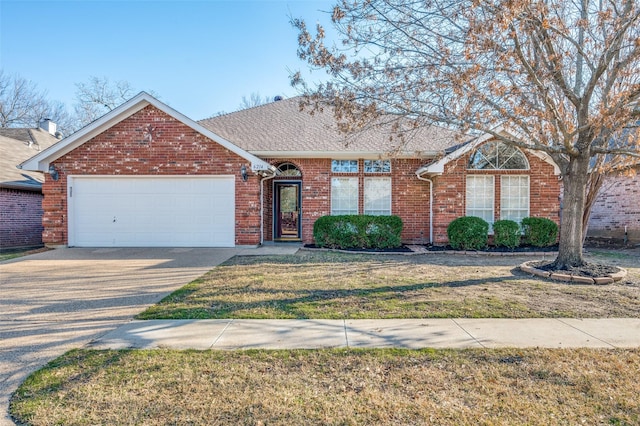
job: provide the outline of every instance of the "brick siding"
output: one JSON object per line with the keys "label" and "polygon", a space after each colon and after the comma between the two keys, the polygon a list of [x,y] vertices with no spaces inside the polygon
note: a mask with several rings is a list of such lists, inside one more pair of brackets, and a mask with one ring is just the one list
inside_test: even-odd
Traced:
{"label": "brick siding", "polygon": [[619,239],[625,239],[625,226],[626,228],[628,242],[640,243],[640,177],[636,176],[630,177],[623,176],[607,178],[592,209],[587,236]]}
{"label": "brick siding", "polygon": [[494,212],[495,220],[499,220],[500,204],[500,175],[529,175],[530,205],[529,216],[549,218],[559,224],[560,218],[559,214],[560,208],[560,181],[555,174],[552,166],[532,154],[524,152],[530,166],[530,170],[516,170],[512,171],[498,170],[468,170],[467,166],[471,153],[462,156],[446,165],[443,174],[434,178],[434,244],[446,244],[448,240],[446,230],[450,222],[457,218],[465,215],[466,207],[465,201],[466,193],[466,178],[468,174],[481,175],[494,175]]}
{"label": "brick siding", "polygon": [[[240,177],[240,169],[243,164],[249,167],[248,161],[230,151],[170,116],[152,106],[148,106],[53,162],[59,171],[59,181],[52,181],[47,174],[43,189],[44,195],[43,240],[47,245],[68,244],[67,201],[67,175],[111,175],[116,176],[157,175],[236,175],[236,196],[236,245],[257,245],[260,239],[260,225],[259,178],[251,174],[246,183]],[[150,125],[154,127],[151,141],[145,138],[145,131]]]}
{"label": "brick siding", "polygon": [[11,189],[0,188],[0,248],[12,248],[37,246],[42,244],[42,233],[43,229],[42,222],[42,194],[35,192],[30,192]]}
{"label": "brick siding", "polygon": [[[236,175],[236,245],[252,245],[260,243],[260,194],[261,178],[251,174],[247,182],[240,180],[239,169],[247,161],[152,106],[148,106],[53,162],[59,171],[59,181],[52,181],[47,174],[43,190],[44,194],[43,241],[48,244],[68,244],[67,181],[68,175]],[[331,176],[357,177],[359,182],[359,211],[364,211],[364,178],[370,176],[383,176],[392,178],[392,213],[401,217],[404,223],[402,238],[404,242],[425,243],[429,241],[429,183],[418,179],[414,172],[426,162],[420,159],[391,159],[391,173],[365,174],[363,160],[359,160],[359,172],[355,174],[332,174],[330,158],[303,159],[273,158],[265,160],[276,166],[286,162],[294,164],[301,171],[301,178],[279,177],[275,180],[301,180],[302,210],[302,240],[306,243],[313,243],[313,224],[320,217],[331,213]],[[512,174],[530,174],[531,216],[547,217],[558,222],[559,200],[559,183],[552,167],[535,156],[527,154],[532,170],[512,172],[494,171],[482,172],[466,170],[468,155],[448,164],[444,175],[434,178],[434,242],[447,243],[446,228],[453,219],[465,215],[465,181],[467,173]],[[273,179],[262,182],[264,193],[263,203],[264,211],[263,221],[264,241],[273,240]],[[496,181],[496,212],[499,212],[499,176]],[[152,140],[145,139],[145,131],[150,125],[154,127]]]}
{"label": "brick siding", "polygon": [[[284,163],[293,163],[302,172],[302,240],[306,243],[313,243],[313,224],[318,217],[331,214],[331,176],[357,177],[359,182],[359,210],[362,214],[364,207],[364,178],[370,176],[390,176],[392,180],[392,214],[397,215],[403,220],[404,226],[402,240],[407,243],[425,243],[429,241],[429,183],[419,180],[414,172],[424,164],[424,160],[414,159],[391,159],[391,174],[365,174],[363,161],[359,160],[358,173],[331,173],[331,159],[302,159],[274,158],[266,160],[277,166]],[[465,214],[465,184],[467,173],[496,175],[495,184],[495,212],[500,212],[500,175],[530,175],[530,216],[545,217],[559,223],[559,204],[560,183],[558,176],[554,175],[552,166],[533,155],[525,154],[530,164],[530,171],[468,171],[466,167],[470,153],[447,165],[444,174],[433,179],[434,185],[434,243],[444,244],[448,242],[446,228],[451,221]],[[265,215],[264,220],[265,240],[270,241],[273,237],[273,184],[269,180],[265,187]],[[296,180],[291,178],[275,178],[279,179]]]}

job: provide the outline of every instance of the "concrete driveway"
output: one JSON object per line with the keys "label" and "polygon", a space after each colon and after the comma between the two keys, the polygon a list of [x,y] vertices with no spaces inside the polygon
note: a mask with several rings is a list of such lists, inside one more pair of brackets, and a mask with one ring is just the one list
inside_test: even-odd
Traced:
{"label": "concrete driveway", "polygon": [[10,396],[27,376],[51,360],[71,349],[81,347],[100,336],[131,320],[133,316],[173,291],[205,273],[213,267],[242,251],[238,249],[179,248],[169,249],[115,248],[89,249],[72,248],[54,250],[0,263],[0,425],[14,425],[7,413]]}

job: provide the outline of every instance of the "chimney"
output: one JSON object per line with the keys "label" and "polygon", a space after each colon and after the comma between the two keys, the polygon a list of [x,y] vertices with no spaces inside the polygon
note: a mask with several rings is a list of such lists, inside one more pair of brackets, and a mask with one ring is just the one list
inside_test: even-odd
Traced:
{"label": "chimney", "polygon": [[47,117],[40,122],[40,128],[45,131],[54,136],[56,135],[57,125]]}

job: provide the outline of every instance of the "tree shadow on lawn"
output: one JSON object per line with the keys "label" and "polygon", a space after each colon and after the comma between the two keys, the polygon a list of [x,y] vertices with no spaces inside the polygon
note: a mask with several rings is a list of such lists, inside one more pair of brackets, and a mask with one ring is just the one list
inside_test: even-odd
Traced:
{"label": "tree shadow on lawn", "polygon": [[[418,296],[418,300],[412,301],[413,293],[423,290],[439,288],[458,288],[503,283],[522,279],[522,276],[500,276],[495,277],[460,280],[443,283],[431,282],[418,283],[406,285],[343,289],[315,289],[285,290],[274,288],[247,287],[232,289],[221,289],[218,295],[230,296],[251,293],[255,300],[244,302],[227,301],[216,296],[216,292],[211,293],[211,298],[201,297],[190,307],[189,296],[197,292],[197,287],[187,290],[183,289],[179,297],[170,296],[148,311],[140,315],[138,319],[161,319],[188,318],[191,311],[193,317],[218,319],[235,318],[272,318],[276,317],[301,319],[318,318],[318,315],[310,315],[309,311],[323,310],[321,304],[327,306],[327,311],[346,312],[385,311],[385,302],[393,308],[387,310],[399,310],[398,305],[407,305],[405,309],[427,305],[431,303],[448,304],[448,300],[430,301]],[[170,306],[164,306],[168,309],[163,313],[163,305],[170,305],[174,303],[184,306],[173,311]],[[274,298],[284,293],[296,296],[279,299]],[[357,318],[352,313],[339,318]],[[208,299],[205,307],[202,299]],[[380,301],[380,306],[375,304]]]}

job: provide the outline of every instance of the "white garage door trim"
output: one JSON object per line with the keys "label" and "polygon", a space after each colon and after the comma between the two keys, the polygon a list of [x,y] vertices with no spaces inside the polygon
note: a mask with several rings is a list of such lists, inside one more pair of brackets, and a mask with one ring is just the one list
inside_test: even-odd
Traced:
{"label": "white garage door trim", "polygon": [[88,176],[69,176],[67,184],[68,216],[68,246],[89,247],[235,247],[235,175],[163,176],[129,176],[92,175]]}

